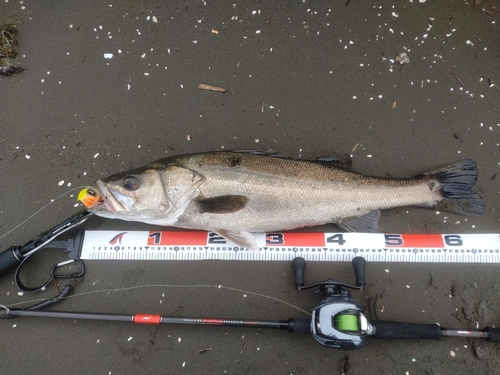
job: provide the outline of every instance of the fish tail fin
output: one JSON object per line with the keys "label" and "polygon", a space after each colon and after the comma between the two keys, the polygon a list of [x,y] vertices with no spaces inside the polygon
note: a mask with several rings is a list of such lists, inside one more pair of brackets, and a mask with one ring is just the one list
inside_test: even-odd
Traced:
{"label": "fish tail fin", "polygon": [[477,165],[474,160],[469,159],[453,163],[425,173],[424,175],[439,182],[441,198],[432,208],[468,216],[479,216],[484,213],[485,207],[483,199],[476,193],[472,189],[477,180]]}

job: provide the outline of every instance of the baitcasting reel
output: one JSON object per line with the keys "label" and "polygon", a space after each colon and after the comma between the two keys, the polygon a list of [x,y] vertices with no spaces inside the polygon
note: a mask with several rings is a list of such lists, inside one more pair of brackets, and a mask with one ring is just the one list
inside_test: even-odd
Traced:
{"label": "baitcasting reel", "polygon": [[305,262],[304,258],[299,257],[294,259],[292,263],[295,275],[295,283],[298,290],[316,288],[315,293],[323,292],[322,298],[314,308],[312,312],[311,327],[312,333],[315,339],[322,345],[343,350],[357,349],[363,347],[367,341],[370,325],[363,313],[363,308],[353,302],[348,288],[358,290],[363,290],[365,286],[365,272],[366,260],[361,257],[355,257],[352,262],[356,280],[356,286],[329,279],[321,282],[304,285]]}

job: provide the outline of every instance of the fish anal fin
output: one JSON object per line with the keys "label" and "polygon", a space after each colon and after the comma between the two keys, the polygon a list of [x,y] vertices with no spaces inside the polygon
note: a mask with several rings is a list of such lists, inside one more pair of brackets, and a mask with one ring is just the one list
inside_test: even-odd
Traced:
{"label": "fish anal fin", "polygon": [[260,250],[255,239],[251,233],[244,231],[222,230],[216,230],[215,232],[221,235],[227,239],[232,241],[238,245],[255,251],[259,251]]}
{"label": "fish anal fin", "polygon": [[378,231],[378,222],[380,218],[381,212],[380,210],[374,210],[365,215],[348,220],[337,224],[340,228],[348,232],[359,232],[374,233]]}
{"label": "fish anal fin", "polygon": [[248,196],[236,195],[225,195],[213,197],[199,199],[195,202],[199,208],[200,213],[224,214],[233,213],[242,210],[247,204],[249,200]]}

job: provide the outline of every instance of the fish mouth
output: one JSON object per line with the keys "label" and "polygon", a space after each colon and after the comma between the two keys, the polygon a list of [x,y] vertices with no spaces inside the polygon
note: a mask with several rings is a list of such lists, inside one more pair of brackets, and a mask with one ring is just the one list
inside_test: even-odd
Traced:
{"label": "fish mouth", "polygon": [[121,211],[126,211],[126,205],[122,204],[130,199],[118,193],[114,193],[106,187],[104,183],[99,179],[96,183],[96,188],[100,194],[100,198],[98,204],[94,208],[99,209],[104,208],[114,213]]}

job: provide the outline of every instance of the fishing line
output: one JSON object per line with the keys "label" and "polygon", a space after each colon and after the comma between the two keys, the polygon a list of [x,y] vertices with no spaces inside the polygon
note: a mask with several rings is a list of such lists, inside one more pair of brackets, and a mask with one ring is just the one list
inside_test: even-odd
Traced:
{"label": "fishing line", "polygon": [[[293,308],[310,316],[311,313],[299,307],[278,298],[256,292],[248,291],[242,289],[220,285],[200,284],[187,285],[159,284],[144,284],[146,285],[141,285],[123,288],[111,289],[94,290],[66,296],[65,299],[80,297],[100,293],[111,293],[127,291],[144,288],[210,288],[223,289],[269,299]],[[39,302],[45,300],[45,298],[42,298],[5,305],[11,307]]]}
{"label": "fishing line", "polygon": [[87,186],[79,186],[71,189],[53,199],[48,203],[42,207],[33,214],[23,221],[7,232],[0,236],[0,240],[1,239],[5,237],[12,232],[17,229],[31,219],[50,205],[54,203],[61,198],[66,195],[76,190],[86,187]]}

